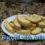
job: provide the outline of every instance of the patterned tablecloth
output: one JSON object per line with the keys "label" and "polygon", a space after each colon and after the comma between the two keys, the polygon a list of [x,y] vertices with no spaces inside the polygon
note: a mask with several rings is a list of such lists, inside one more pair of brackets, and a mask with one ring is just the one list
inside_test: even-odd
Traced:
{"label": "patterned tablecloth", "polygon": [[[30,4],[20,4],[20,3],[18,4],[17,2],[16,4],[11,4],[10,6],[9,4],[5,4],[5,2],[0,2],[0,25],[1,25],[2,21],[6,18],[10,16],[20,13],[19,14],[26,14],[26,13],[32,14],[35,13],[35,14],[42,14],[42,15],[45,15],[45,3],[30,3]],[[16,41],[16,42],[11,41],[11,44],[8,44],[8,45],[45,45],[45,41],[37,41],[37,42],[21,42],[21,41]],[[2,31],[1,26],[0,26],[0,36],[4,35],[4,32]],[[4,42],[2,45],[5,44],[5,41],[0,41],[0,45],[1,43]],[[8,43],[9,43],[9,42]],[[7,44],[6,45],[7,45]]]}

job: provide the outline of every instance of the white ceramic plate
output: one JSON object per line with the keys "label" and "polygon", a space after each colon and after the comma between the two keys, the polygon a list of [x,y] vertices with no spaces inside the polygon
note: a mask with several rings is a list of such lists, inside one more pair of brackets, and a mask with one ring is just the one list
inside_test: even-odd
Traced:
{"label": "white ceramic plate", "polygon": [[[41,33],[36,35],[23,35],[16,33],[13,34],[8,32],[6,28],[5,29],[4,24],[7,20],[9,22],[13,20],[14,20],[17,15],[13,16],[12,16],[6,19],[2,22],[1,27],[3,31],[3,32],[12,37],[19,36],[20,36],[20,39],[36,39],[40,38],[44,39],[45,37],[45,33]],[[21,14],[21,16],[23,15],[25,14]]]}

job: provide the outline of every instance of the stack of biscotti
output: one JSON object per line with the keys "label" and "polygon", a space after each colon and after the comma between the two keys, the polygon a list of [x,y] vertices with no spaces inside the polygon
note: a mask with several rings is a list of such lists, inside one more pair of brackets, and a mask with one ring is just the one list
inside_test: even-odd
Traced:
{"label": "stack of biscotti", "polygon": [[45,32],[45,17],[35,14],[31,14],[33,15],[21,15],[23,16],[19,15],[12,21],[8,23],[5,23],[5,28],[8,29],[9,33],[10,32],[16,33],[14,32],[21,34],[38,34],[44,32]]}

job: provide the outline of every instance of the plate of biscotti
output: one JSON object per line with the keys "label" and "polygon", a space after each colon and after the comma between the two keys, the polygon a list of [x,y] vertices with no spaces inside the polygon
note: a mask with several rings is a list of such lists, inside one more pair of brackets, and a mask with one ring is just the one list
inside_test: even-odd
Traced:
{"label": "plate of biscotti", "polygon": [[29,36],[33,38],[31,39],[34,39],[36,35],[37,37],[40,36],[45,36],[45,16],[34,14],[17,14],[19,15],[15,15],[7,18],[2,22],[1,27],[3,31],[3,32],[12,37],[19,36],[20,36],[21,40],[22,39],[27,36],[28,38]]}

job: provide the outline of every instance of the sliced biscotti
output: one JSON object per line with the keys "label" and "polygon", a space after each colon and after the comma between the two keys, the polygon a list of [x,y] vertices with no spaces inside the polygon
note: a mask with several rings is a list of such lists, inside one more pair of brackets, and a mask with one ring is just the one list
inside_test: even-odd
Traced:
{"label": "sliced biscotti", "polygon": [[34,34],[38,34],[41,33],[42,29],[43,28],[37,27],[30,33]]}
{"label": "sliced biscotti", "polygon": [[45,27],[45,20],[44,20],[40,22],[37,24],[41,27]]}
{"label": "sliced biscotti", "polygon": [[35,23],[40,22],[38,21],[42,20],[42,16],[38,16],[40,15],[32,14],[34,15],[30,15],[26,16],[26,19]]}
{"label": "sliced biscotti", "polygon": [[30,30],[32,30],[36,28],[36,24],[32,23],[30,27]]}
{"label": "sliced biscotti", "polygon": [[45,33],[45,28],[43,28],[43,32]]}
{"label": "sliced biscotti", "polygon": [[31,30],[27,29],[28,30],[22,29],[18,31],[15,31],[20,34],[29,34],[27,35],[31,34]]}
{"label": "sliced biscotti", "polygon": [[30,27],[31,23],[31,22],[25,19],[25,16],[17,16],[19,23],[24,27]]}
{"label": "sliced biscotti", "polygon": [[42,16],[43,20],[45,20],[45,16]]}
{"label": "sliced biscotti", "polygon": [[7,22],[8,23],[4,23],[6,24],[4,25],[8,32],[13,33],[15,32],[15,29]]}
{"label": "sliced biscotti", "polygon": [[14,24],[12,20],[11,22],[8,23],[14,28]]}
{"label": "sliced biscotti", "polygon": [[21,29],[21,25],[18,21],[16,16],[16,19],[14,21],[15,29],[17,30]]}

